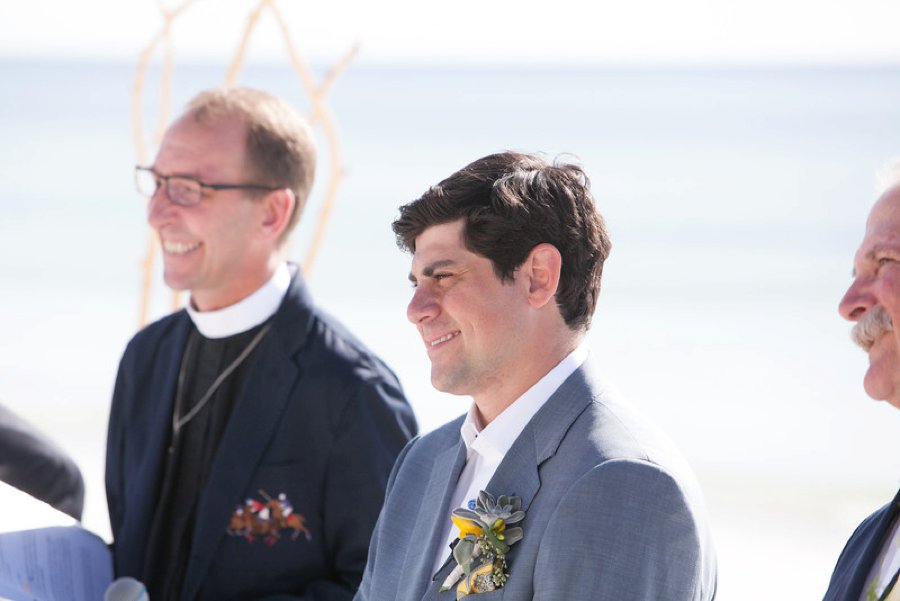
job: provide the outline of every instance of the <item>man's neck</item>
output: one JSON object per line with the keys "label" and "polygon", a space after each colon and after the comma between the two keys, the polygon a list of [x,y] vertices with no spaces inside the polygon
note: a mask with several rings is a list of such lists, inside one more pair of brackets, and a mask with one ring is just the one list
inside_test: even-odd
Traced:
{"label": "man's neck", "polygon": [[282,263],[268,280],[264,282],[254,291],[240,300],[221,309],[210,311],[199,311],[194,307],[188,307],[188,313],[201,334],[209,338],[222,338],[248,330],[265,321],[277,311],[289,287],[291,278],[287,265]]}
{"label": "man's neck", "polygon": [[196,311],[203,312],[218,311],[237,304],[256,292],[263,286],[270,281],[278,268],[286,262],[282,252],[277,252],[269,255],[261,269],[257,268],[251,271],[245,270],[241,273],[235,273],[227,285],[215,290],[191,290],[189,302],[191,307]]}
{"label": "man's neck", "polygon": [[477,417],[482,426],[486,426],[549,373],[562,361],[576,350],[583,341],[585,337],[583,332],[562,337],[554,343],[547,346],[542,345],[539,352],[535,352],[530,355],[533,359],[530,365],[517,368],[517,378],[514,385],[503,390],[497,391],[493,394],[473,397]]}

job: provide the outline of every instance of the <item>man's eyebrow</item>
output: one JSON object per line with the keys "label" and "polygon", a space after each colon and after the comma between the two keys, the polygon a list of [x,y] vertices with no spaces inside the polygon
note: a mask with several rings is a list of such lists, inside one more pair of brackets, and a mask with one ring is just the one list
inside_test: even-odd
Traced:
{"label": "man's eyebrow", "polygon": [[[900,245],[887,243],[879,243],[874,245],[865,253],[864,258],[868,261],[876,262],[879,256],[880,255],[886,253],[895,255],[900,254]],[[855,266],[854,266],[851,272],[851,277],[855,278],[857,276],[858,272]]]}
{"label": "man's eyebrow", "polygon": [[[436,271],[440,269],[456,265],[456,261],[449,259],[441,259],[443,260],[438,260],[431,263],[422,268],[421,272],[424,277],[432,277]],[[411,271],[407,278],[412,282],[417,282],[416,277]]]}
{"label": "man's eyebrow", "polygon": [[865,255],[866,258],[870,260],[875,260],[878,255],[886,252],[895,254],[900,253],[900,245],[894,244],[879,243],[872,246],[870,250]]}

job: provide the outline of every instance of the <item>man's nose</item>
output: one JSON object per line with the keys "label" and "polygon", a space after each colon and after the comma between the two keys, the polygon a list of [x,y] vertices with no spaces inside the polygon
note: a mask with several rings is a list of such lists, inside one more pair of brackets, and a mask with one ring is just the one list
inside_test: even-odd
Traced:
{"label": "man's nose", "polygon": [[876,304],[874,297],[871,292],[868,284],[859,277],[855,277],[853,281],[841,300],[839,304],[839,312],[842,317],[850,321],[856,321],[868,310]]}
{"label": "man's nose", "polygon": [[161,185],[148,200],[147,215],[148,224],[153,228],[158,229],[170,216],[172,209],[177,206],[169,199],[166,185]]}
{"label": "man's nose", "polygon": [[435,317],[440,311],[440,307],[434,295],[425,284],[416,287],[407,308],[407,317],[410,322],[416,325],[419,325]]}

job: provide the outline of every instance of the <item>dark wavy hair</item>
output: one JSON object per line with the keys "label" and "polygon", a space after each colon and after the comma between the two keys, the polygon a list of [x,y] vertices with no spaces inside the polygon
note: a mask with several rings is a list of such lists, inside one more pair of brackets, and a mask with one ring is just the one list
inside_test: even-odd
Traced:
{"label": "dark wavy hair", "polygon": [[588,329],[597,303],[603,264],[612,247],[604,222],[595,205],[588,178],[581,166],[556,160],[552,164],[540,156],[513,152],[502,152],[478,159],[430,188],[419,198],[401,207],[399,217],[391,224],[399,247],[414,254],[416,238],[429,227],[465,219],[464,238],[467,249],[491,260],[496,274],[502,281],[512,281],[515,271],[537,244],[548,243],[556,247],[562,256],[562,267],[556,301],[565,323],[572,329]]}

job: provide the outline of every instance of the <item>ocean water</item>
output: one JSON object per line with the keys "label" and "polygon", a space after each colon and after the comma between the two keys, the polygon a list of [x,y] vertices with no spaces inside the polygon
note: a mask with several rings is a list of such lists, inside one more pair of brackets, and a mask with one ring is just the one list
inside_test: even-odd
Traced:
{"label": "ocean water", "polygon": [[[849,342],[849,327],[837,314],[837,304],[850,280],[851,261],[874,196],[874,170],[900,152],[900,66],[860,68],[625,69],[419,68],[351,64],[327,96],[340,136],[340,166],[345,174],[323,244],[308,280],[316,298],[386,359],[400,376],[425,431],[465,411],[469,400],[433,392],[429,384],[427,359],[405,312],[409,258],[396,249],[389,227],[398,206],[473,159],[505,148],[575,156],[585,165],[614,242],[589,343],[610,381],[670,433],[693,465],[706,494],[719,551],[721,600],[817,598],[823,593],[835,560],[855,524],[893,495],[900,479],[900,412],[865,397],[861,383],[867,358]],[[143,202],[132,188],[132,168],[136,160],[130,107],[135,65],[115,63],[3,61],[0,69],[0,401],[42,427],[76,458],[88,482],[85,526],[109,538],[102,479],[106,418],[118,357],[138,325],[140,269],[148,239]],[[299,82],[287,66],[248,65],[239,81],[271,90],[309,111]],[[176,109],[198,90],[223,82],[225,65],[178,65],[173,82],[171,104]],[[329,166],[323,158],[319,184],[293,244],[293,258],[305,257]],[[146,134],[151,135],[159,109],[158,71],[151,71],[143,101]],[[154,318],[170,311],[171,299],[157,273],[151,299]]]}

